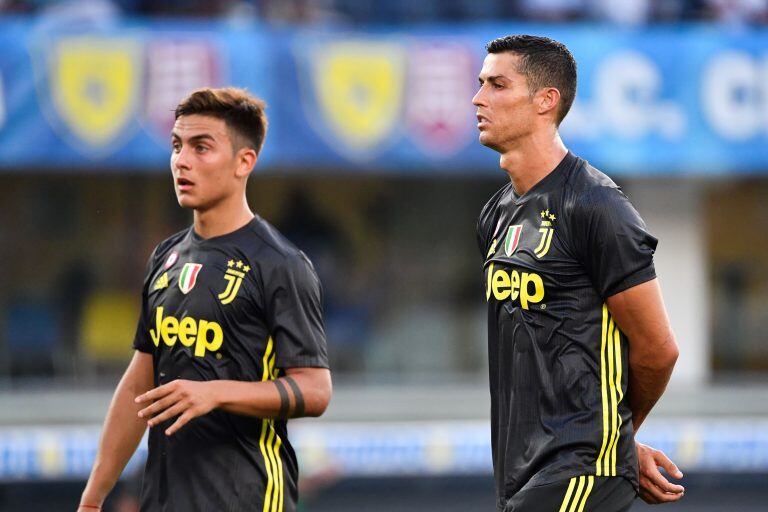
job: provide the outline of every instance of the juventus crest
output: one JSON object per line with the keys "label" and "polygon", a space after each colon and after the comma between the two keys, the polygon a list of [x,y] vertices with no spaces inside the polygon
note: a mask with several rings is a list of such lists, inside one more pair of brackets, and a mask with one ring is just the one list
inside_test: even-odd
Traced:
{"label": "juventus crest", "polygon": [[556,215],[548,209],[540,212],[541,222],[539,230],[542,236],[538,245],[534,251],[535,255],[540,259],[544,257],[549,251],[551,245],[554,229],[554,222],[556,219]]}
{"label": "juventus crest", "polygon": [[235,261],[230,259],[227,263],[228,267],[224,274],[224,278],[227,282],[225,290],[221,293],[217,295],[223,305],[229,304],[235,299],[245,276],[249,272],[250,268],[249,266],[244,264],[241,260]]}

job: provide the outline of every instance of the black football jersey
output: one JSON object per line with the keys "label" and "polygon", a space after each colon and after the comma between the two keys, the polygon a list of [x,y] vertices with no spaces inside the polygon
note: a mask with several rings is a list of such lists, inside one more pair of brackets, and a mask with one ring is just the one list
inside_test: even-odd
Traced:
{"label": "black football jersey", "polygon": [[[133,348],[153,355],[155,386],[178,379],[205,380],[267,381],[281,376],[286,367],[329,367],[322,317],[320,283],[308,258],[258,215],[244,227],[225,235],[203,240],[191,227],[159,244],[149,261],[143,292],[143,303]],[[188,512],[294,511],[297,503],[298,462],[287,436],[285,421],[231,414],[217,409],[188,423],[169,438],[164,432],[176,418],[150,428],[148,453],[141,495],[141,511]]]}
{"label": "black football jersey", "polygon": [[483,208],[477,227],[478,243],[484,259],[485,298],[488,304],[488,340],[494,474],[500,504],[524,488],[582,475],[627,477],[637,488],[638,472],[630,410],[627,402],[628,343],[605,305],[606,298],[656,277],[652,258],[658,241],[646,231],[645,223],[616,184],[585,161],[569,153],[556,168],[521,197],[516,194],[511,183],[499,190]]}

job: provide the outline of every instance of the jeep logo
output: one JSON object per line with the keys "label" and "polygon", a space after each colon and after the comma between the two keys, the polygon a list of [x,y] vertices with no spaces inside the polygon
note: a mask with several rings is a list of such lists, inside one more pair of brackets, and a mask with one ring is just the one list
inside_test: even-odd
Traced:
{"label": "jeep logo", "polygon": [[150,334],[155,346],[159,346],[161,339],[167,346],[172,347],[178,341],[186,347],[195,346],[194,355],[198,357],[204,357],[207,351],[216,351],[221,347],[223,340],[223,332],[221,326],[216,322],[185,317],[179,320],[171,316],[163,317],[163,307],[156,307],[155,329],[150,329]]}

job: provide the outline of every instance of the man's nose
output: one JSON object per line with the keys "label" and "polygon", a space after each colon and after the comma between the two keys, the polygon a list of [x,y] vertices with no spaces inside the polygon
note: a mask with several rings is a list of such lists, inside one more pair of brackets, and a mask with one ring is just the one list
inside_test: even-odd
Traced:
{"label": "man's nose", "polygon": [[477,91],[477,92],[472,99],[472,104],[475,106],[480,106],[484,105],[484,99],[483,90],[481,87],[481,89]]}
{"label": "man's nose", "polygon": [[189,169],[188,158],[188,150],[183,146],[175,156],[174,161],[174,167],[178,169]]}

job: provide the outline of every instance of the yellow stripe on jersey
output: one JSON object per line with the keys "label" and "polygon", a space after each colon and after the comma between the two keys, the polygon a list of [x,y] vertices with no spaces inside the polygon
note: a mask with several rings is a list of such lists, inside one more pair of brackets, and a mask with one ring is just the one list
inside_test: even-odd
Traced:
{"label": "yellow stripe on jersey", "polygon": [[268,497],[265,501],[265,507],[267,501],[271,501],[271,508],[268,509],[272,512],[276,512],[278,506],[280,490],[279,481],[278,461],[274,451],[274,446],[278,438],[273,424],[273,420],[268,420],[269,433],[267,443],[267,454],[272,465],[272,475],[273,483],[271,496],[268,489],[266,493]]}
{"label": "yellow stripe on jersey", "polygon": [[601,448],[596,463],[596,476],[617,476],[617,450],[622,422],[618,407],[624,397],[622,385],[621,333],[604,303],[603,308],[601,349],[600,359],[601,369],[601,387],[603,414],[603,435]]}
{"label": "yellow stripe on jersey", "polygon": [[262,429],[259,444],[262,455],[264,459],[266,472],[267,472],[267,483],[264,500],[263,512],[271,512],[271,507],[272,489],[274,485],[273,467],[271,462],[271,458],[267,455],[267,449],[265,441],[266,433],[268,429],[269,420],[262,420]]}
{"label": "yellow stripe on jersey", "polygon": [[594,484],[594,476],[590,475],[586,477],[587,479],[587,487],[583,495],[582,499],[576,512],[584,512],[586,502],[590,494]]}
{"label": "yellow stripe on jersey", "polygon": [[[259,445],[262,454],[267,475],[267,484],[265,490],[263,512],[281,512],[283,508],[283,471],[280,450],[282,442],[274,427],[274,420],[263,419]],[[262,361],[263,369],[261,381],[274,380],[278,374],[275,367],[276,355],[273,338],[269,336]]]}
{"label": "yellow stripe on jersey", "polygon": [[277,378],[277,374],[278,372],[275,366],[276,356],[273,352],[272,356],[269,361],[269,373],[272,379],[276,379]]}
{"label": "yellow stripe on jersey", "polygon": [[[590,475],[586,476],[572,477],[569,482],[569,485],[560,507],[559,512],[584,512],[585,505],[593,487],[594,483],[594,476]],[[574,486],[576,488],[574,493]]]}
{"label": "yellow stripe on jersey", "polygon": [[270,375],[269,372],[269,359],[273,350],[274,343],[272,337],[270,336],[267,341],[267,345],[265,351],[262,361],[263,371],[261,380],[264,381],[268,380]]}
{"label": "yellow stripe on jersey", "polygon": [[276,433],[276,442],[274,448],[274,454],[277,461],[278,474],[277,481],[277,486],[279,490],[278,499],[277,504],[276,511],[283,511],[283,491],[284,487],[283,483],[283,467],[280,455],[281,438]]}
{"label": "yellow stripe on jersey", "polygon": [[568,488],[560,507],[559,512],[567,512],[567,508],[577,479],[574,477],[570,479]]}
{"label": "yellow stripe on jersey", "polygon": [[615,381],[615,352],[614,335],[615,323],[610,315],[609,320],[607,339],[608,350],[606,356],[608,360],[608,380],[610,391],[610,400],[611,408],[610,412],[611,418],[611,432],[609,438],[609,442],[606,455],[604,459],[604,476],[616,476],[611,472],[610,457],[611,451],[616,434],[617,426],[616,418],[617,414],[617,401]]}
{"label": "yellow stripe on jersey", "polygon": [[614,434],[615,436],[611,452],[611,463],[612,475],[616,476],[617,472],[616,468],[617,450],[618,441],[620,436],[620,430],[622,423],[622,419],[618,411],[618,405],[623,399],[622,380],[621,340],[619,327],[617,325],[614,331],[614,347],[616,372],[615,375],[615,385],[618,395],[617,404],[617,408],[615,412],[617,424],[617,427]]}
{"label": "yellow stripe on jersey", "polygon": [[585,477],[581,475],[578,479],[578,485],[573,497],[570,508],[569,507],[568,512],[575,512],[583,490],[584,489]]}
{"label": "yellow stripe on jersey", "polygon": [[603,466],[602,462],[604,457],[608,440],[609,420],[607,387],[606,364],[606,353],[607,337],[608,313],[607,306],[603,303],[602,314],[602,329],[600,357],[601,381],[602,408],[603,416],[603,435],[601,448],[596,463],[596,476],[603,476]]}

